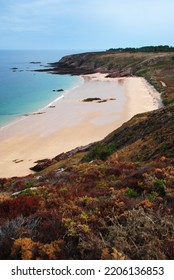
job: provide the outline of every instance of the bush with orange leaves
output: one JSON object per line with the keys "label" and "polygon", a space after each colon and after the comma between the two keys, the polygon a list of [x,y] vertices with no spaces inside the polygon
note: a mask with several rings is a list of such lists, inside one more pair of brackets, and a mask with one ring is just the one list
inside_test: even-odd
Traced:
{"label": "bush with orange leaves", "polygon": [[63,242],[62,240],[56,240],[52,242],[49,244],[44,244],[39,242],[35,242],[30,238],[24,238],[20,239],[16,239],[12,247],[11,253],[11,257],[12,259],[31,260],[41,260],[48,259],[54,260],[59,259],[59,255],[61,251],[61,250],[60,246],[64,243]]}

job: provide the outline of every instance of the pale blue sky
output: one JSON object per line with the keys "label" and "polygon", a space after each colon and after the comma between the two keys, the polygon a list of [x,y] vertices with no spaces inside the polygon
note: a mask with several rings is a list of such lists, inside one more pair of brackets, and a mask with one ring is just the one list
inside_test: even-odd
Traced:
{"label": "pale blue sky", "polygon": [[148,45],[166,45],[174,46],[174,0],[147,0],[143,1],[139,0],[0,0],[0,49],[48,49],[93,50],[123,47],[136,47]]}

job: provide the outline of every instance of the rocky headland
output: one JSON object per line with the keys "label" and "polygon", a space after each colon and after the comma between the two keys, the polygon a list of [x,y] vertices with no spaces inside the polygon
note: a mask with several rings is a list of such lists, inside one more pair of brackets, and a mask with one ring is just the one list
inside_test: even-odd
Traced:
{"label": "rocky headland", "polygon": [[162,98],[165,105],[171,104],[174,100],[174,82],[173,78],[174,68],[174,54],[173,49],[168,51],[158,51],[162,49],[157,48],[155,52],[149,50],[148,52],[143,52],[138,49],[135,51],[131,51],[131,49],[127,51],[123,49],[119,50],[113,50],[113,49],[103,52],[91,52],[72,55],[65,56],[58,62],[50,64],[50,68],[38,70],[39,71],[48,71],[54,74],[65,74],[78,75],[96,73],[98,72],[103,73],[107,73],[109,77],[123,77],[138,76],[143,77],[147,80],[162,94]]}

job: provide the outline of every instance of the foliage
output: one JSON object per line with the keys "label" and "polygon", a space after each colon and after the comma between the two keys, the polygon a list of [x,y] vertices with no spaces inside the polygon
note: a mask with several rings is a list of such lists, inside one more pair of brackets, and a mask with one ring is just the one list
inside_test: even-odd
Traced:
{"label": "foliage", "polygon": [[114,145],[104,145],[100,143],[96,143],[92,149],[89,153],[87,153],[83,159],[83,160],[88,162],[95,159],[99,159],[104,161],[105,160],[113,153],[115,149]]}
{"label": "foliage", "polygon": [[158,46],[147,46],[136,48],[130,48],[132,47],[126,48],[118,48],[114,49],[114,48],[108,50],[108,51],[123,52],[174,52],[174,47],[170,47],[167,45],[162,45]]}
{"label": "foliage", "polygon": [[31,196],[20,196],[3,200],[0,204],[1,209],[0,244],[1,248],[7,248],[0,253],[0,259],[125,259],[171,259],[174,255],[172,242],[174,229],[172,221],[174,213],[173,208],[173,198],[174,166],[168,164],[166,160],[153,162],[153,164],[144,165],[131,162],[120,162],[114,156],[105,161],[96,160],[90,163],[80,163],[67,168],[57,175],[57,170],[46,173],[33,183],[33,187],[37,184],[47,190],[47,195],[40,197],[37,192]]}
{"label": "foliage", "polygon": [[127,188],[125,193],[127,197],[128,195],[129,198],[133,197],[137,197],[138,195],[138,193],[134,190],[131,188]]}
{"label": "foliage", "polygon": [[10,220],[6,220],[0,227],[0,239],[1,241],[5,239],[14,240],[23,237],[33,236],[35,233],[35,231],[38,226],[40,222],[40,218],[38,217],[23,217],[22,215]]}
{"label": "foliage", "polygon": [[38,259],[36,260],[43,259],[51,259],[53,260],[58,258],[60,251],[61,253],[60,245],[64,242],[60,240],[54,241],[49,244],[44,244],[37,242],[32,241],[30,238],[23,238],[21,239],[16,239],[14,243],[11,252],[11,258],[14,259],[19,258],[17,259],[25,260],[29,260]]}
{"label": "foliage", "polygon": [[165,185],[164,180],[160,179],[157,179],[155,183],[155,188],[157,191],[158,192],[162,195],[165,195]]}
{"label": "foliage", "polygon": [[173,100],[168,98],[163,98],[163,102],[164,106],[167,106],[173,103]]}
{"label": "foliage", "polygon": [[10,199],[8,199],[0,203],[0,218],[7,217],[5,218],[11,219],[16,217],[22,213],[24,217],[25,216],[29,216],[31,213],[35,213],[36,211],[39,207],[39,200],[37,197],[19,196],[21,197]]}
{"label": "foliage", "polygon": [[[107,240],[107,244],[111,241],[112,246],[116,248],[120,254],[130,259],[149,259],[147,260],[156,259],[165,259],[169,257],[169,250],[171,255],[173,252],[169,244],[172,236],[173,238],[173,232],[172,232],[174,228],[172,219],[169,215],[164,219],[155,215],[152,210],[144,211],[142,207],[137,210],[133,210],[129,211],[127,218],[125,217],[126,221],[123,226],[117,222],[113,223],[113,225],[109,228],[109,232]],[[168,247],[165,247],[165,244],[168,244]],[[111,255],[108,259],[112,259]]]}

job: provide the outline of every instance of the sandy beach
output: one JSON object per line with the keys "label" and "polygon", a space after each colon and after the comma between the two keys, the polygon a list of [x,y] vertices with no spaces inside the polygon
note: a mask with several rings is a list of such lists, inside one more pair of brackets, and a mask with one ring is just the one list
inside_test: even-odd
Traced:
{"label": "sandy beach", "polygon": [[[142,78],[133,77],[127,78],[106,78],[104,74],[83,75],[84,82],[79,86],[69,91],[65,91],[62,99],[54,101],[46,107],[32,114],[21,117],[19,120],[4,127],[0,127],[0,177],[24,176],[31,173],[30,167],[34,166],[36,160],[47,158],[52,158],[60,153],[68,151],[74,148],[94,142],[101,139],[128,120],[133,116],[138,113],[154,110],[162,106],[159,93]],[[88,98],[96,98],[96,100],[83,102]]]}

